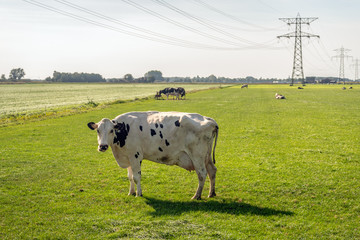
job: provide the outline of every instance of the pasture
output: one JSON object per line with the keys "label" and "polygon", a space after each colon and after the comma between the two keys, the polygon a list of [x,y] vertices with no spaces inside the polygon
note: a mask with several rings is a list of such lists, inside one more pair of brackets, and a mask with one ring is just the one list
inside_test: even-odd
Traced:
{"label": "pasture", "polygon": [[[110,105],[105,108],[65,117],[21,124],[1,128],[0,143],[0,239],[218,239],[360,239],[360,110],[360,89],[341,90],[341,86],[307,86],[302,90],[287,86],[267,85],[250,86],[243,90],[239,86],[203,91],[189,94],[186,101],[156,101],[152,99]],[[125,169],[119,169],[110,151],[103,153],[97,152],[96,133],[89,130],[86,124],[91,121],[98,121],[105,117],[112,118],[124,112],[149,110],[195,112],[214,118],[219,125],[219,137],[216,152],[216,165],[218,169],[216,187],[217,197],[206,199],[209,183],[207,178],[201,202],[190,200],[197,186],[196,172],[188,172],[178,167],[162,165],[144,161],[142,165],[142,185],[144,198],[127,197],[129,184]],[[276,100],[273,95],[277,92],[286,96],[286,100]]]}
{"label": "pasture", "polygon": [[63,108],[67,109],[72,108],[78,108],[90,103],[94,105],[107,103],[115,101],[122,101],[145,98],[150,96],[154,96],[156,92],[166,87],[174,87],[183,86],[189,92],[196,90],[206,89],[219,86],[219,84],[215,85],[207,84],[113,84],[95,83],[91,84],[77,83],[39,84],[0,84],[0,118],[16,115],[26,115],[37,114],[45,112],[57,110]]}

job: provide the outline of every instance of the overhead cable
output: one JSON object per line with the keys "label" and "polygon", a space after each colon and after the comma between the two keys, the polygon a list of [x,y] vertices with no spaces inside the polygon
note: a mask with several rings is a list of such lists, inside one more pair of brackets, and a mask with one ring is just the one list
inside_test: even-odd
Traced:
{"label": "overhead cable", "polygon": [[[219,39],[214,36],[215,39],[220,41],[222,44],[233,45],[231,46],[222,46],[207,44],[185,40],[177,38],[156,32],[143,28],[135,26],[125,22],[88,9],[65,0],[53,0],[68,7],[70,7],[79,11],[96,17],[132,30],[132,31],[127,30],[123,28],[115,27],[112,25],[106,24],[87,17],[80,16],[49,5],[47,5],[35,0],[23,0],[23,1],[59,14],[93,25],[110,30],[124,34],[152,41],[170,45],[183,47],[197,49],[220,50],[238,50],[267,48],[259,45],[255,46],[246,46],[219,38]],[[128,0],[123,0],[124,2],[128,1],[131,3],[134,1]],[[197,31],[196,29],[192,29],[193,31]],[[139,5],[134,3],[137,7]],[[170,22],[174,20],[169,19]],[[185,24],[184,27],[188,27]],[[206,36],[206,33],[203,34]]]}
{"label": "overhead cable", "polygon": [[239,41],[245,44],[252,46],[264,46],[265,44],[252,41],[246,39],[233,34],[223,30],[211,24],[210,24],[199,17],[198,17],[183,10],[182,10],[175,6],[169,3],[164,0],[152,0],[152,1],[161,5],[173,11],[178,13],[183,16],[192,20],[214,31],[223,35]]}
{"label": "overhead cable", "polygon": [[201,0],[192,0],[203,6],[217,13],[235,21],[246,25],[253,28],[252,30],[247,29],[247,31],[255,31],[255,29],[257,29],[261,31],[275,31],[280,29],[278,28],[270,28],[261,26],[241,19],[237,17],[227,13],[209,4],[204,2]]}
{"label": "overhead cable", "polygon": [[180,42],[176,42],[163,39],[138,33],[129,31],[111,26],[111,25],[106,24],[96,21],[68,12],[62,10],[39,2],[34,0],[23,0],[23,1],[31,4],[48,10],[83,22],[90,24],[110,30],[128,35],[148,40],[167,44],[177,46],[200,49],[223,50],[242,50],[239,48],[235,48],[216,46],[198,43]]}

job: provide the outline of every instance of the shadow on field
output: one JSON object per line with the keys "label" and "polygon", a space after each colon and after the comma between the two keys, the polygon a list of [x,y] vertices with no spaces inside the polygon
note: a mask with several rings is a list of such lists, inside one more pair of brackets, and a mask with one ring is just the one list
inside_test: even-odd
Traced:
{"label": "shadow on field", "polygon": [[153,208],[154,208],[155,212],[150,213],[155,216],[170,215],[179,215],[185,212],[199,211],[208,212],[226,213],[229,214],[238,215],[242,214],[243,215],[247,214],[252,215],[266,216],[279,215],[293,215],[294,212],[277,210],[269,208],[263,207],[259,207],[251,205],[246,203],[232,202],[220,202],[211,200],[209,201],[196,201],[186,202],[176,201],[162,200],[151,198],[145,197],[147,204]]}

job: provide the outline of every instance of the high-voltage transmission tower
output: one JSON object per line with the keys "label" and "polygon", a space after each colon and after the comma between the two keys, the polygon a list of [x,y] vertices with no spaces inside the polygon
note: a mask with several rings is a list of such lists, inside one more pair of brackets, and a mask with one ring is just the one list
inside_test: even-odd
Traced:
{"label": "high-voltage transmission tower", "polygon": [[350,66],[354,66],[355,68],[355,79],[353,80],[357,81],[359,79],[358,75],[358,71],[360,63],[359,64],[359,59],[355,59],[355,63]]}
{"label": "high-voltage transmission tower", "polygon": [[352,57],[348,55],[347,54],[348,51],[349,53],[350,49],[346,49],[343,47],[342,47],[338,49],[333,50],[336,51],[340,54],[332,57],[334,58],[339,58],[340,60],[340,64],[339,77],[338,82],[340,83],[342,80],[344,85],[345,84],[345,80],[344,63],[344,59],[347,58]]}
{"label": "high-voltage transmission tower", "polygon": [[318,19],[319,18],[301,18],[299,12],[296,18],[279,18],[279,20],[283,21],[289,25],[294,24],[295,24],[295,32],[288,33],[283,35],[277,36],[279,38],[285,37],[288,38],[295,37],[294,54],[293,65],[292,78],[291,87],[294,83],[295,78],[296,79],[300,79],[303,85],[305,84],[304,74],[303,70],[302,51],[302,38],[305,37],[309,38],[311,37],[315,37],[319,38],[319,36],[304,32],[302,32],[301,27],[304,24],[310,25],[310,23]]}

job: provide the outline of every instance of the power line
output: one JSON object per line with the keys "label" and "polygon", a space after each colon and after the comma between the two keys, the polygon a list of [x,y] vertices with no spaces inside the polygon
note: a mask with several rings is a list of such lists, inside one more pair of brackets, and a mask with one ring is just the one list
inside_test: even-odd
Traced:
{"label": "power line", "polygon": [[117,24],[124,26],[131,29],[152,35],[157,37],[166,39],[170,41],[172,41],[191,46],[191,45],[201,47],[206,46],[195,42],[183,40],[152,31],[147,29],[142,28],[126,23],[117,19],[112,18],[96,12],[85,8],[78,5],[76,5],[65,0],[53,0],[60,3],[71,7],[81,11],[97,17],[111,22]]}
{"label": "power line", "polygon": [[220,29],[211,24],[199,17],[182,10],[175,6],[169,3],[164,0],[151,0],[154,2],[171,10],[183,16],[196,22],[197,23],[225,36],[226,36],[239,41],[245,44],[247,44],[251,46],[255,46],[257,47],[264,46],[264,44],[251,41]]}
{"label": "power line", "polygon": [[[106,24],[84,17],[68,12],[62,10],[39,2],[34,0],[22,0],[28,3],[48,10],[71,18],[90,24],[103,28],[124,34],[152,41],[158,42],[175,46],[179,46],[189,48],[201,49],[216,50],[241,50],[246,48],[234,47],[223,47],[192,42],[178,39],[163,35],[155,34],[149,30],[145,30],[149,33],[153,33],[153,35],[146,35],[142,33],[137,33],[122,29]],[[66,2],[70,7],[70,3],[66,1],[63,1],[64,4]],[[97,17],[102,17],[99,13]],[[119,25],[120,21],[116,20]],[[106,20],[111,20],[111,17]],[[90,9],[88,13],[91,13]],[[116,21],[112,19],[113,22]]]}
{"label": "power line", "polygon": [[[264,44],[252,42],[248,40],[238,37],[230,33],[226,33],[230,36],[230,34],[233,38],[237,38],[238,41],[242,41],[242,43],[231,41],[227,39],[221,38],[216,36],[192,27],[186,25],[178,21],[176,21],[161,14],[131,0],[121,0],[124,2],[142,11],[160,19],[164,21],[191,32],[196,34],[225,44],[234,46],[238,48],[238,50],[253,49],[267,48],[272,49],[277,49],[276,47],[272,47]],[[164,2],[153,0],[155,2],[166,7],[170,8],[170,6]],[[189,14],[179,9],[174,10],[174,11],[178,10],[184,16]],[[219,30],[226,34],[225,31]],[[215,29],[217,27],[211,27]],[[249,45],[243,45],[247,43]],[[201,19],[198,20],[201,22]]]}
{"label": "power line", "polygon": [[304,24],[309,24],[314,21],[318,19],[316,18],[301,18],[299,13],[296,18],[279,18],[279,20],[283,21],[289,25],[295,24],[295,32],[293,32],[278,36],[278,38],[282,38],[284,37],[288,38],[295,37],[294,52],[293,66],[292,77],[292,81],[291,85],[293,85],[295,79],[300,79],[303,85],[305,84],[304,74],[303,69],[302,44],[302,38],[305,37],[318,37],[319,39],[319,36],[304,32],[301,31],[301,26]]}
{"label": "power line", "polygon": [[184,29],[196,34],[222,43],[227,44],[234,46],[243,48],[247,46],[244,46],[244,45],[221,38],[215,36],[201,31],[192,27],[190,27],[186,25],[172,19],[160,14],[159,13],[152,10],[143,6],[143,5],[137,3],[131,0],[121,0],[124,2],[138,9],[158,18],[164,21],[172,24],[176,26]]}
{"label": "power line", "polygon": [[[249,26],[253,28],[257,29],[257,31],[274,31],[280,29],[278,28],[269,28],[265,27],[245,21],[237,17],[227,13],[209,4],[204,2],[201,0],[192,0],[203,6],[217,13],[235,21]],[[249,31],[255,31],[253,30],[246,30]]]}
{"label": "power line", "polygon": [[[209,34],[175,21],[140,5],[131,0],[123,0],[123,1],[148,13],[178,26],[211,39],[216,40],[225,45],[222,46],[207,44],[181,39],[136,26],[114,18],[105,15],[75,4],[65,0],[53,0],[56,2],[92,16],[111,23],[111,25],[100,21],[95,20],[92,18],[84,17],[40,2],[35,0],[23,0],[23,1],[56,13],[90,24],[103,28],[124,34],[143,39],[161,43],[176,46],[196,49],[219,50],[230,51],[235,50],[258,49],[279,49],[279,47],[273,47],[269,45],[273,40],[263,44],[259,44],[254,42],[247,42],[254,45],[248,45],[248,46]],[[123,28],[116,27],[112,24],[120,25]]]}
{"label": "power line", "polygon": [[333,69],[334,65],[330,65],[330,63],[335,64],[331,61],[326,61],[322,55],[319,51],[317,47],[314,44],[312,40],[311,42],[312,46],[320,60],[324,63],[326,64],[329,69]]}

